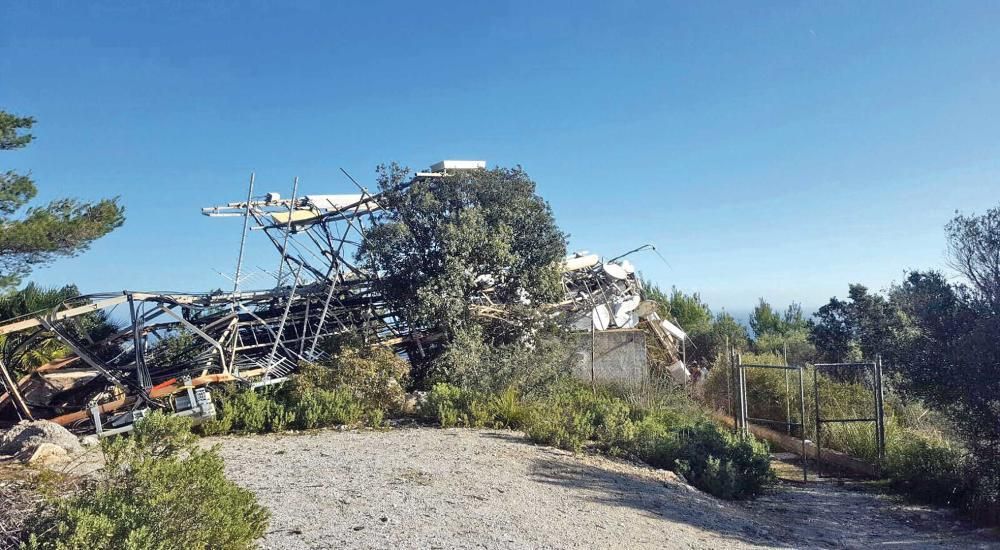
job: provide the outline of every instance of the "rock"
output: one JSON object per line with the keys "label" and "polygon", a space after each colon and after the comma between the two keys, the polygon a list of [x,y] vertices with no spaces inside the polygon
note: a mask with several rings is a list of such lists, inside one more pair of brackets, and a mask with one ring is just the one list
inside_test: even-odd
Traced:
{"label": "rock", "polygon": [[35,466],[41,466],[50,467],[64,464],[70,460],[69,454],[64,448],[52,443],[44,442],[33,449],[26,448],[20,453],[16,457],[23,462]]}
{"label": "rock", "polygon": [[88,435],[81,438],[80,442],[83,447],[91,447],[96,446],[100,444],[100,438],[95,435]]}
{"label": "rock", "polygon": [[22,421],[15,425],[9,430],[0,435],[0,454],[11,454],[19,456],[30,455],[43,444],[47,443],[61,448],[68,454],[73,454],[83,450],[77,437],[60,425],[44,420],[38,421]]}
{"label": "rock", "polygon": [[406,395],[401,407],[401,412],[406,415],[415,415],[426,400],[426,392],[422,391],[414,391]]}

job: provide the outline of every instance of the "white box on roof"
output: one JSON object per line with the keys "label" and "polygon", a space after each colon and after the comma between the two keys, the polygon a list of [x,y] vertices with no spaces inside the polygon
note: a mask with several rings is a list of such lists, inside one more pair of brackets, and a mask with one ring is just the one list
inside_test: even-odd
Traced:
{"label": "white box on roof", "polygon": [[486,169],[486,161],[478,160],[444,160],[434,164],[430,168],[431,172],[441,172],[449,170],[463,170]]}

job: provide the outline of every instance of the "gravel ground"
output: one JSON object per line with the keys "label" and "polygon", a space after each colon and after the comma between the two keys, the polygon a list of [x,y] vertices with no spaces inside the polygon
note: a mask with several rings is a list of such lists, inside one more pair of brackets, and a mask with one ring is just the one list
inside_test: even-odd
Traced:
{"label": "gravel ground", "polygon": [[717,500],[684,484],[669,472],[597,456],[577,455],[529,444],[514,432],[460,429],[405,428],[386,431],[327,431],[305,434],[215,438],[209,441],[220,444],[229,477],[257,493],[273,515],[264,548],[633,548],[864,547],[890,545],[911,548],[1000,548],[985,532],[971,530],[944,512],[900,505],[882,496],[833,483],[781,484],[760,499],[749,503],[731,503]]}

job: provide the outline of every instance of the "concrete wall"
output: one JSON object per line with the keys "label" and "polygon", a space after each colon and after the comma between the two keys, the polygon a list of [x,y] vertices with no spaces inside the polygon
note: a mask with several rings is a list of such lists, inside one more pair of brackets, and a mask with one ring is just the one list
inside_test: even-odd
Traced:
{"label": "concrete wall", "polygon": [[[619,330],[597,331],[592,343],[591,333],[578,333],[577,361],[573,370],[577,377],[586,381],[610,381],[628,383],[639,383],[645,380],[647,373],[647,364],[645,334],[642,330]],[[594,351],[592,364],[591,359],[592,347]]]}

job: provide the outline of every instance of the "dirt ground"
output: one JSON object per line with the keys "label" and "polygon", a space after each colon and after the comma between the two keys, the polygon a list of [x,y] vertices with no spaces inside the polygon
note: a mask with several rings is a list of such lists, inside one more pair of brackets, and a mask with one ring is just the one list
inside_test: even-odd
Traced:
{"label": "dirt ground", "polygon": [[486,430],[403,428],[384,431],[325,431],[307,434],[212,438],[211,442],[220,444],[229,477],[256,492],[274,516],[263,546],[272,549],[311,548],[737,548],[749,547],[848,548],[887,546],[910,548],[1000,548],[1000,542],[989,532],[973,529],[948,512],[906,505],[867,490],[860,484],[782,482],[754,502],[738,503],[721,501],[690,488],[669,472],[597,456],[577,455],[528,443],[517,433]]}

